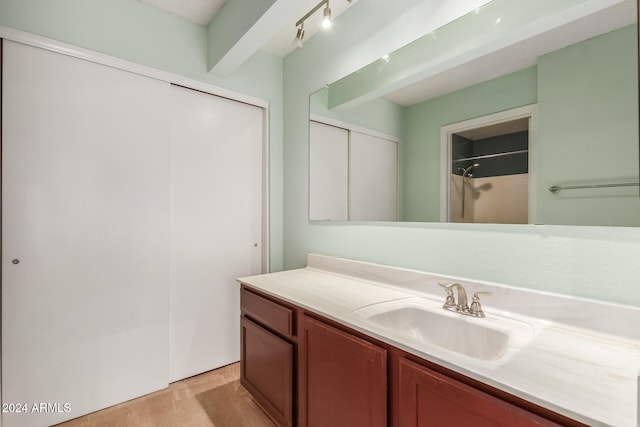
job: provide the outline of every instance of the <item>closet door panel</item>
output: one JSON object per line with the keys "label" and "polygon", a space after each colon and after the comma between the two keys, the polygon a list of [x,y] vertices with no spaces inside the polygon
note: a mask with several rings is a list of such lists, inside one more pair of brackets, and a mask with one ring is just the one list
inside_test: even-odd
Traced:
{"label": "closet door panel", "polygon": [[56,411],[3,414],[3,427],[48,425],[91,412],[165,387],[168,382],[168,358],[169,162],[168,115],[162,107],[168,102],[169,85],[152,79],[56,53],[5,41],[3,50],[2,225],[2,402],[59,404]]}
{"label": "closet door panel", "polygon": [[263,109],[181,87],[173,86],[172,91],[171,173],[171,248],[170,379],[174,381],[225,365],[239,360],[240,302],[236,278],[261,273],[262,236],[262,191]]}
{"label": "closet door panel", "polygon": [[352,131],[350,141],[350,162],[349,173],[350,191],[349,195],[350,203],[350,220],[357,221],[367,220],[376,221],[397,221],[397,188],[398,184],[397,153],[397,143],[383,138]]}
{"label": "closet door panel", "polygon": [[349,132],[344,129],[316,122],[310,121],[310,155],[309,210],[309,220],[339,220],[344,221],[348,220],[348,186]]}

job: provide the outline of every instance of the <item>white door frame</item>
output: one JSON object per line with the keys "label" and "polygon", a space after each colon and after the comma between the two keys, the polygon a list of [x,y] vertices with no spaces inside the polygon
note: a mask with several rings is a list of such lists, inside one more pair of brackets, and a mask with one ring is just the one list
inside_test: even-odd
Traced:
{"label": "white door frame", "polygon": [[529,176],[528,199],[528,223],[534,224],[536,220],[536,166],[537,158],[536,154],[537,130],[537,103],[512,109],[447,125],[441,127],[440,148],[440,222],[447,222],[451,220],[450,194],[452,166],[452,136],[457,133],[477,128],[525,118],[529,118],[528,157],[528,172]]}

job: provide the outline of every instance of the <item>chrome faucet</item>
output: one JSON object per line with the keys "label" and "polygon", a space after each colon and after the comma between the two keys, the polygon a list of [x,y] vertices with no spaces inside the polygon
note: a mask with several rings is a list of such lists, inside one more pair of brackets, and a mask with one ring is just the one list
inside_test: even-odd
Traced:
{"label": "chrome faucet", "polygon": [[[444,288],[447,294],[443,308],[448,310],[475,317],[486,317],[482,309],[479,298],[479,294],[489,294],[492,292],[478,292],[474,293],[471,307],[469,307],[467,294],[465,288],[460,284],[455,282],[447,284],[437,283]],[[457,290],[457,303],[454,295],[454,290]]]}
{"label": "chrome faucet", "polygon": [[[437,283],[441,286],[446,290],[447,294],[447,298],[443,308],[461,313],[468,313],[469,309],[467,296],[465,288],[460,284],[456,282],[451,283],[447,284]],[[457,290],[457,304],[453,296],[454,289]]]}

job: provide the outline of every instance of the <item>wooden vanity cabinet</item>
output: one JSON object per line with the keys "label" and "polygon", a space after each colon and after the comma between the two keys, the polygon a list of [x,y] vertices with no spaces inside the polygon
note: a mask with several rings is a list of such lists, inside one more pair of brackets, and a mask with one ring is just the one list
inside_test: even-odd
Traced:
{"label": "wooden vanity cabinet", "polygon": [[561,426],[561,425],[514,405],[406,358],[401,357],[397,359],[398,367],[398,388],[395,400],[397,411],[397,427],[438,427],[442,426],[455,427],[459,426],[490,427],[503,426],[508,427]]}
{"label": "wooden vanity cabinet", "polygon": [[299,376],[299,427],[347,426],[352,427],[385,427],[387,423],[387,351],[379,346],[303,313],[300,317]]}
{"label": "wooden vanity cabinet", "polygon": [[294,404],[295,328],[295,312],[293,308],[282,305],[264,296],[241,287],[241,369],[240,382],[252,395],[254,399],[279,426],[294,426]]}
{"label": "wooden vanity cabinet", "polygon": [[249,390],[258,404],[281,426],[319,427],[332,426],[359,427],[461,427],[472,426],[477,427],[586,426],[578,422],[459,373],[425,360],[319,315],[262,294],[243,285],[241,292],[242,320],[241,384]]}

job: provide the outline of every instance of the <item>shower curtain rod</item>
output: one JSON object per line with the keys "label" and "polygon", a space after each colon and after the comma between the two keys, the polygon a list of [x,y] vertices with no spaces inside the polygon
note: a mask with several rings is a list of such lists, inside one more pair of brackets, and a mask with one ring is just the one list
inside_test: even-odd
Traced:
{"label": "shower curtain rod", "polygon": [[507,152],[476,156],[459,159],[453,160],[452,163],[454,163],[472,160],[483,159],[498,157],[502,157],[503,156],[519,154],[528,153],[528,150],[519,150],[517,151]]}
{"label": "shower curtain rod", "polygon": [[548,188],[548,190],[554,194],[556,194],[562,190],[582,189],[595,188],[620,187],[624,187],[639,186],[640,183],[636,182],[632,183],[623,183],[601,184],[584,185],[568,186],[561,186],[555,185]]}

